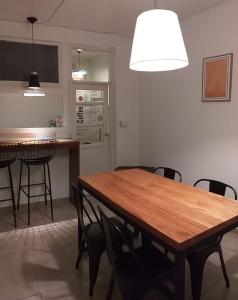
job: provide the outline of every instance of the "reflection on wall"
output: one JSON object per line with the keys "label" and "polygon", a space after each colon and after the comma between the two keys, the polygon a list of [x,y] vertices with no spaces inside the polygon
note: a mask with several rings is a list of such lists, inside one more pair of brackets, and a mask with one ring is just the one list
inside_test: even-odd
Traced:
{"label": "reflection on wall", "polygon": [[49,120],[54,119],[59,115],[63,115],[63,99],[62,95],[47,95],[44,97],[25,97],[19,94],[10,94],[0,93],[0,128],[35,127],[49,127]]}

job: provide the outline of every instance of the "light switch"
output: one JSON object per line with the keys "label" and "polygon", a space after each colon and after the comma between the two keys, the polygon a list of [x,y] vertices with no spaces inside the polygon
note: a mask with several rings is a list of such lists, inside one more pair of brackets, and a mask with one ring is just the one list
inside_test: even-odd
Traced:
{"label": "light switch", "polygon": [[128,127],[128,121],[124,120],[120,120],[119,124],[120,122],[120,127],[121,127],[123,128]]}

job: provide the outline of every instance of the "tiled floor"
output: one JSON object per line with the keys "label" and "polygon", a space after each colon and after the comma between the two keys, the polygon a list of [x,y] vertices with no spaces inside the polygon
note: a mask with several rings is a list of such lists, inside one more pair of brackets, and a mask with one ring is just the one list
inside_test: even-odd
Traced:
{"label": "tiled floor", "polygon": [[[11,224],[12,218],[11,212],[8,208],[0,209],[0,300],[78,300],[87,300],[91,298],[88,295],[88,264],[87,255],[85,254],[81,264],[79,270],[75,270],[75,262],[77,254],[77,227],[75,210],[68,200],[58,200],[54,202],[55,221],[51,222],[49,218],[49,212],[43,203],[36,204],[32,210],[32,224],[29,228],[26,224],[27,217],[26,207],[22,207],[18,215],[18,227],[15,231]],[[226,289],[217,255],[212,255],[207,263],[204,276],[202,300],[238,300],[238,233],[232,232],[225,236],[223,243],[224,254],[227,268],[231,281],[231,289]],[[100,271],[93,298],[90,299],[105,299],[110,272],[110,267],[108,263],[106,255],[104,255],[101,266]],[[165,299],[157,292],[152,292],[146,296],[146,300]],[[187,267],[187,299],[191,299],[189,284],[189,270]],[[116,288],[112,299],[117,300],[121,299],[118,288]]]}

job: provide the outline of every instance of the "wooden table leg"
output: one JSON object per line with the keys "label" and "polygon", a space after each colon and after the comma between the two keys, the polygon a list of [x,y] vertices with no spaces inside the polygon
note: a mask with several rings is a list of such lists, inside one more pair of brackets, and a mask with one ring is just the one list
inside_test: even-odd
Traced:
{"label": "wooden table leg", "polygon": [[175,256],[175,299],[178,300],[185,300],[185,255],[182,253],[176,253]]}
{"label": "wooden table leg", "polygon": [[73,204],[74,202],[72,187],[72,182],[77,183],[78,179],[79,174],[80,176],[79,167],[79,144],[78,147],[70,148],[69,149],[69,190],[70,200]]}

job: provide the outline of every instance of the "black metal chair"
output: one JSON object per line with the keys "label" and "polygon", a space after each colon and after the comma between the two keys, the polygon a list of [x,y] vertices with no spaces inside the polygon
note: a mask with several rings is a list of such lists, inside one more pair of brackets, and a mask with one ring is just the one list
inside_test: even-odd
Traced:
{"label": "black metal chair", "polygon": [[[49,163],[53,158],[55,154],[55,140],[34,140],[26,142],[22,142],[19,147],[19,151],[17,157],[20,162],[20,171],[18,191],[18,198],[17,209],[19,209],[20,201],[20,195],[22,191],[25,194],[28,200],[28,225],[30,225],[30,198],[44,196],[45,200],[45,205],[47,205],[47,196],[51,197],[50,198],[51,212],[51,218],[53,221],[53,207],[52,198],[51,181]],[[31,166],[43,166],[43,182],[37,183],[31,183]],[[44,190],[44,193],[31,195],[31,187],[35,187],[37,186],[43,186]],[[27,166],[27,184],[23,185],[22,182],[22,176],[23,166]],[[47,170],[47,174],[48,176],[46,176],[46,168]],[[47,181],[47,177],[48,177],[48,184]]]}
{"label": "black metal chair", "polygon": [[153,173],[157,174],[161,174],[161,176],[174,180],[176,180],[180,182],[182,182],[182,176],[180,172],[174,169],[169,168],[165,167],[156,167],[153,172]]}
{"label": "black metal chair", "polygon": [[3,190],[10,189],[11,195],[11,197],[6,199],[1,199],[0,202],[9,201],[13,202],[12,203],[12,207],[14,220],[14,224],[15,228],[17,226],[16,222],[15,205],[15,200],[13,184],[11,169],[11,165],[15,162],[16,158],[16,146],[17,145],[13,144],[2,143],[0,146],[0,169],[2,169],[7,168],[8,170],[9,186],[4,187],[0,187],[0,190]]}
{"label": "black metal chair", "polygon": [[136,168],[141,169],[148,172],[153,173],[154,169],[154,167],[146,166],[120,166],[116,168],[113,170],[118,171],[123,170],[134,169]]}
{"label": "black metal chair", "polygon": [[[161,282],[164,280],[173,282],[174,264],[166,257],[153,245],[143,246],[136,248],[132,244],[114,222],[106,216],[99,207],[106,243],[106,247],[109,260],[112,267],[112,273],[106,299],[109,300],[112,298],[112,294],[115,281],[118,282],[121,292],[123,300],[142,300],[146,292],[151,289],[160,289],[168,296],[172,297],[174,293],[165,285]],[[121,247],[121,245],[115,237],[114,231],[118,233],[118,234],[124,242],[124,247]]]}
{"label": "black metal chair", "polygon": [[[191,253],[187,257],[190,266],[191,274],[192,291],[193,295],[193,300],[199,300],[201,296],[202,284],[204,267],[207,260],[210,255],[217,252],[219,255],[220,260],[224,278],[226,283],[226,287],[230,287],[230,282],[227,273],[224,261],[223,254],[221,246],[222,236],[218,237],[220,238],[215,238],[206,245]],[[234,199],[237,200],[237,193],[235,189],[231,186],[222,182],[210,179],[200,179],[193,184],[196,186],[201,182],[208,182],[209,186],[208,188],[209,192],[212,192],[224,196],[226,192],[226,189],[230,189],[234,195]]]}
{"label": "black metal chair", "polygon": [[[101,258],[102,255],[105,250],[105,240],[100,220],[95,209],[90,201],[81,190],[79,187],[72,183],[73,193],[74,195],[78,218],[78,255],[76,263],[76,269],[78,269],[84,251],[88,251],[89,261],[89,272],[90,280],[89,295],[92,296],[95,284],[97,279]],[[130,233],[123,224],[118,218],[113,217],[110,219],[118,225],[129,237]],[[85,223],[87,219],[88,224]]]}

